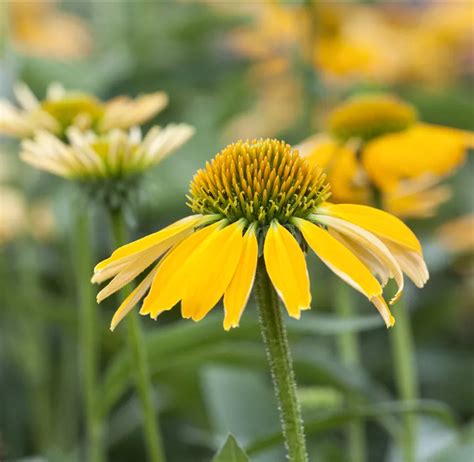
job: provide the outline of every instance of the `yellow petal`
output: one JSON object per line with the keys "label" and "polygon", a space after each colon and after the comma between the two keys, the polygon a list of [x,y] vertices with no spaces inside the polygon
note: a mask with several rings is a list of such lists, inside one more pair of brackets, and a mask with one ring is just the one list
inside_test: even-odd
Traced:
{"label": "yellow petal", "polygon": [[379,297],[372,297],[371,301],[377,309],[382,317],[385,323],[387,328],[391,327],[395,324],[395,320],[390,311],[390,310],[382,296],[377,296]]}
{"label": "yellow petal", "polygon": [[346,282],[357,290],[361,292],[370,299],[374,296],[378,296],[382,294],[382,289],[379,283],[366,266],[346,247],[333,237],[325,230],[318,226],[306,220],[300,219],[294,219],[295,223],[302,233],[305,240],[318,257],[333,271]]}
{"label": "yellow petal", "polygon": [[400,266],[402,270],[412,281],[419,288],[423,287],[430,277],[422,255],[409,249],[403,247],[394,243],[387,242],[386,245]]}
{"label": "yellow petal", "polygon": [[373,234],[354,224],[333,216],[326,216],[314,215],[317,220],[328,227],[330,233],[334,230],[338,232],[335,237],[363,262],[367,267],[382,276],[383,284],[387,282],[388,277],[393,277],[398,285],[398,291],[391,301],[392,304],[399,299],[404,287],[404,282],[403,273],[399,264],[386,245],[378,238]]}
{"label": "yellow petal", "polygon": [[160,265],[152,284],[151,289],[142,306],[139,314],[149,314],[155,319],[161,312],[171,309],[182,297],[184,288],[188,277],[187,270],[187,264],[192,255],[197,249],[217,228],[221,226],[221,221],[205,227],[185,239],[165,257]]}
{"label": "yellow petal", "polygon": [[381,238],[394,242],[402,246],[413,250],[421,254],[422,250],[419,242],[415,235],[402,221],[390,214],[381,210],[362,205],[342,204],[334,204],[326,203],[318,209],[317,213],[337,217],[359,226],[365,229]]}
{"label": "yellow petal", "polygon": [[150,286],[155,275],[158,269],[158,264],[140,283],[125,299],[120,306],[115,312],[110,325],[110,330],[113,331],[120,322],[136,305],[141,299],[144,295]]}
{"label": "yellow petal", "polygon": [[151,249],[141,258],[139,258],[128,264],[116,275],[112,281],[97,294],[97,302],[99,303],[112,294],[119,290],[131,281],[157,260],[162,253],[160,248],[158,250],[159,254],[155,249]]}
{"label": "yellow petal", "polygon": [[367,144],[362,155],[362,159],[365,169],[372,180],[380,189],[387,190],[393,188],[401,179],[412,178],[429,173],[439,176],[448,174],[463,163],[466,155],[466,151],[470,144],[469,133],[452,128],[426,124],[417,124],[401,132],[382,136]]}
{"label": "yellow petal", "polygon": [[217,303],[228,286],[235,272],[243,247],[243,240],[242,233],[244,222],[238,221],[214,233],[199,249],[195,254],[187,267],[188,281],[182,300],[182,315],[186,318],[190,317],[195,321],[202,319]]}
{"label": "yellow petal", "polygon": [[243,246],[241,254],[236,270],[232,279],[224,294],[224,308],[225,312],[224,329],[227,330],[234,327],[238,327],[240,319],[248,300],[254,281],[258,257],[258,245],[255,233],[253,227],[249,227],[243,238]]}
{"label": "yellow petal", "polygon": [[114,262],[123,258],[131,256],[165,241],[177,235],[191,231],[196,226],[200,224],[203,220],[203,215],[193,215],[184,218],[153,234],[144,237],[121,247],[114,251],[110,257],[96,265],[94,271],[99,271]]}
{"label": "yellow petal", "polygon": [[264,249],[264,256],[266,268],[271,281],[275,289],[285,305],[289,315],[297,319],[300,319],[300,310],[310,309],[311,298],[308,273],[304,256],[302,251],[297,242],[290,232],[276,221],[273,221],[269,228],[265,238]]}

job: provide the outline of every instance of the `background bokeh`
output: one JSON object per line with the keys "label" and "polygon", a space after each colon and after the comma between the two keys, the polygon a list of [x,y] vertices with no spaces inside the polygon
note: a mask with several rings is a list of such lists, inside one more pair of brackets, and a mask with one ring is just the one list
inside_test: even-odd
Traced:
{"label": "background bokeh", "polygon": [[[127,220],[137,238],[186,214],[186,190],[194,172],[230,141],[272,135],[293,144],[323,129],[327,112],[346,97],[364,90],[388,90],[414,103],[425,121],[474,130],[474,95],[472,82],[474,9],[472,2],[399,1],[395,2],[284,2],[38,1],[13,1],[0,3],[0,95],[12,99],[12,83],[21,79],[41,98],[50,81],[60,81],[67,88],[92,92],[105,99],[121,94],[132,96],[157,90],[167,91],[171,103],[152,123],[185,122],[196,127],[196,135],[182,148],[147,175],[142,189],[127,212]],[[84,437],[78,357],[76,299],[72,207],[84,207],[78,192],[64,181],[20,163],[18,142],[2,138],[0,148],[0,460],[77,461],[80,457]],[[245,448],[278,431],[279,424],[252,301],[239,328],[227,333],[221,329],[222,309],[198,324],[178,319],[178,312],[165,313],[156,323],[144,317],[156,398],[169,462],[209,461],[230,431]],[[432,218],[409,222],[421,238],[431,278],[424,290],[406,290],[412,316],[421,393],[418,446],[420,461],[471,461],[474,453],[473,280],[473,221],[452,222],[474,212],[473,162],[471,158],[448,182],[455,194]],[[310,258],[314,305],[301,322],[288,322],[304,413],[309,426],[308,443],[315,461],[345,461],[342,428],[353,416],[343,403],[347,394],[360,396],[367,425],[371,461],[401,460],[390,429],[401,413],[401,405],[384,406],[379,403],[396,400],[389,332],[363,297],[357,297],[358,316],[343,320],[335,316],[333,304],[340,287],[317,260]],[[108,413],[107,440],[110,461],[145,460],[137,399],[131,389],[129,360],[123,348],[125,332],[120,327],[113,335],[107,328],[116,303],[113,299],[97,308],[102,316],[101,399]],[[355,370],[342,366],[336,352],[336,333],[349,330],[360,331],[364,366]],[[94,208],[95,257],[97,261],[111,250],[109,225],[102,208]],[[249,451],[253,462],[284,460],[281,444],[268,449]]]}

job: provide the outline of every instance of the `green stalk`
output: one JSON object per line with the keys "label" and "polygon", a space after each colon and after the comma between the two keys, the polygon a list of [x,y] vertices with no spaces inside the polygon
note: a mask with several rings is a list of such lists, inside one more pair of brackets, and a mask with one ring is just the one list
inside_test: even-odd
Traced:
{"label": "green stalk", "polygon": [[[365,462],[367,458],[366,441],[364,424],[362,420],[356,419],[347,425],[347,447],[348,460],[351,462]],[[343,364],[352,368],[356,368],[361,366],[361,358],[359,341],[357,333],[352,331],[348,331],[338,334],[337,339],[339,354]],[[354,300],[352,293],[352,289],[337,279],[334,290],[336,311],[342,319],[353,316],[355,311]],[[348,407],[356,407],[361,404],[359,397],[348,393],[347,400]]]}
{"label": "green stalk", "polygon": [[[391,329],[392,351],[394,363],[395,375],[395,379],[399,396],[403,401],[413,401],[417,399],[419,395],[418,386],[418,380],[415,360],[413,335],[410,322],[409,311],[405,300],[401,299],[396,306],[396,323],[393,329]],[[403,417],[403,424],[400,437],[400,443],[403,455],[404,462],[415,462],[416,458],[416,443],[417,421],[415,413],[406,413]]]}
{"label": "green stalk", "polygon": [[274,389],[278,404],[282,428],[289,460],[291,462],[307,462],[308,458],[305,441],[304,429],[299,402],[297,396],[297,389],[286,330],[277,295],[267,273],[263,257],[260,257],[258,263],[255,288],[262,336],[266,349],[267,358],[270,366]]}
{"label": "green stalk", "polygon": [[[162,439],[154,404],[153,397],[153,392],[145,344],[144,334],[140,326],[139,314],[135,311],[133,311],[127,315],[128,339],[128,345],[134,366],[136,388],[141,402],[142,410],[144,421],[144,429],[149,458],[150,462],[164,462],[165,458]],[[116,247],[126,244],[126,229],[122,209],[110,211],[114,238]],[[122,292],[122,300],[127,294],[125,288]]]}
{"label": "green stalk", "polygon": [[79,327],[80,359],[82,374],[85,405],[85,420],[87,444],[87,460],[91,462],[101,462],[105,460],[105,451],[103,445],[103,426],[98,397],[97,379],[99,364],[99,349],[98,330],[100,325],[93,287],[90,282],[91,272],[93,265],[91,235],[88,211],[81,207],[76,217],[75,230],[76,234],[74,249],[76,250],[75,259],[76,264],[79,301]]}

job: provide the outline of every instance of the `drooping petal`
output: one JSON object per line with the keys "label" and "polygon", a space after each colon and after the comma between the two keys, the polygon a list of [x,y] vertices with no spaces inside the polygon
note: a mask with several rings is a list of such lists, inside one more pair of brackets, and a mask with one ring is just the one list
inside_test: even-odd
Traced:
{"label": "drooping petal", "polygon": [[271,281],[275,289],[285,305],[289,315],[297,319],[300,319],[300,310],[310,309],[311,297],[308,274],[304,255],[299,245],[291,233],[276,221],[273,221],[269,228],[265,238],[264,249],[264,258],[267,271]]}
{"label": "drooping petal", "polygon": [[379,297],[375,297],[371,300],[374,305],[379,312],[383,319],[385,323],[387,328],[391,327],[395,324],[395,320],[390,311],[390,310],[382,296],[377,296]]}
{"label": "drooping petal", "polygon": [[394,243],[388,242],[386,244],[392,254],[399,264],[402,270],[413,282],[419,288],[423,287],[429,278],[429,273],[425,262],[422,255],[416,252]]}
{"label": "drooping petal", "polygon": [[159,245],[149,250],[143,255],[137,258],[135,258],[124,266],[117,274],[108,285],[103,288],[97,295],[97,302],[99,303],[126,285],[150,266],[166,251]]}
{"label": "drooping petal", "polygon": [[236,270],[232,279],[224,294],[224,308],[225,312],[224,329],[227,330],[234,327],[238,327],[240,319],[248,300],[254,281],[258,257],[258,244],[254,229],[250,226],[243,238],[243,246],[241,254]]}
{"label": "drooping petal", "polygon": [[140,283],[125,299],[120,306],[116,311],[111,321],[110,330],[113,331],[124,317],[132,310],[141,299],[149,288],[156,273],[158,269],[158,264]]}
{"label": "drooping petal", "polygon": [[307,243],[320,259],[333,271],[346,282],[369,298],[369,300],[382,294],[382,288],[379,283],[364,264],[347,248],[325,230],[318,226],[306,220],[300,219],[294,219],[295,223],[302,233]]}
{"label": "drooping petal", "polygon": [[203,220],[203,215],[193,215],[184,218],[164,228],[157,232],[132,242],[121,247],[114,251],[110,257],[96,265],[94,272],[100,271],[112,263],[132,255],[148,249],[169,239],[182,233],[190,232],[194,227],[199,225]]}
{"label": "drooping petal", "polygon": [[[404,280],[402,270],[398,262],[383,242],[373,234],[357,225],[333,216],[321,215],[314,215],[315,219],[342,235],[342,243],[347,247],[369,268],[382,275],[384,285],[385,285],[387,273],[389,277],[393,277],[398,285],[398,291],[390,302],[393,303],[399,299],[404,287]],[[385,272],[382,268],[386,268]]]}
{"label": "drooping petal", "polygon": [[243,221],[238,221],[219,230],[211,236],[195,253],[192,257],[187,268],[188,280],[182,299],[182,314],[184,318],[191,318],[195,321],[201,320],[217,303],[228,286],[236,270],[244,244],[242,233],[244,225]]}
{"label": "drooping petal", "polygon": [[422,251],[420,243],[414,234],[402,221],[386,212],[372,207],[362,205],[342,204],[335,204],[325,203],[318,209],[317,214],[327,215],[340,218],[344,220],[359,226],[374,234],[385,241],[392,241],[402,246],[410,249],[421,254]]}
{"label": "drooping petal", "polygon": [[218,222],[201,229],[189,236],[169,252],[160,265],[152,284],[151,289],[144,302],[139,314],[150,314],[154,319],[162,312],[171,309],[182,298],[188,277],[187,265],[192,256],[212,233],[222,226],[222,222]]}

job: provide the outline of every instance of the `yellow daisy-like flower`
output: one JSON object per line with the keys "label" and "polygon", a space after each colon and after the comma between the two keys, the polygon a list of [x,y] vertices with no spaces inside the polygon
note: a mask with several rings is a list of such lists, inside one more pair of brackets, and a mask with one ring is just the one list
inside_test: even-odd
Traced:
{"label": "yellow daisy-like flower", "polygon": [[385,212],[365,206],[328,203],[329,189],[321,170],[304,159],[285,142],[269,139],[234,143],[226,147],[203,169],[198,171],[191,183],[188,206],[195,213],[159,231],[115,250],[110,257],[96,266],[92,282],[99,283],[114,278],[97,296],[99,303],[151,267],[147,275],[124,301],[112,318],[111,329],[145,296],[140,313],[154,318],[181,302],[182,316],[198,322],[223,298],[225,316],[224,329],[237,327],[253,285],[258,259],[263,259],[269,277],[290,316],[298,319],[302,310],[309,309],[311,304],[310,284],[305,259],[305,249],[311,248],[327,266],[346,282],[366,296],[378,309],[387,326],[393,326],[394,320],[383,297],[383,287],[391,277],[397,281],[398,290],[390,303],[396,302],[403,289],[403,272],[420,288],[429,279],[420,244],[414,234],[401,221]]}
{"label": "yellow daisy-like flower", "polygon": [[309,161],[322,166],[328,176],[335,202],[343,202],[351,199],[356,202],[371,204],[374,186],[380,191],[385,208],[396,215],[405,217],[428,216],[434,213],[438,205],[450,197],[449,188],[438,184],[464,162],[467,149],[474,145],[474,134],[457,129],[418,122],[416,111],[407,103],[391,95],[379,94],[355,96],[338,107],[330,114],[328,122],[329,134],[313,136],[297,146],[302,156],[307,157]]}
{"label": "yellow daisy-like flower", "polygon": [[66,178],[81,181],[93,181],[112,178],[119,179],[136,175],[159,163],[188,140],[194,132],[193,128],[186,124],[172,124],[163,128],[156,126],[151,128],[143,138],[140,128],[134,127],[129,132],[116,129],[103,135],[99,135],[92,132],[82,132],[76,127],[70,127],[67,132],[68,144],[62,141],[54,135],[45,131],[38,131],[32,140],[27,139],[22,142],[21,159],[35,167]]}
{"label": "yellow daisy-like flower", "polygon": [[59,83],[52,83],[48,88],[46,97],[43,101],[39,101],[26,84],[15,85],[14,92],[20,107],[15,106],[6,100],[0,100],[0,134],[23,138],[30,138],[36,130],[45,130],[57,135],[63,137],[70,126],[75,126],[82,130],[92,130],[99,133],[104,133],[115,128],[123,129],[142,124],[160,112],[168,104],[168,96],[162,92],[157,92],[140,96],[135,99],[131,99],[123,96],[104,102],[87,93],[72,91],[66,91]]}

